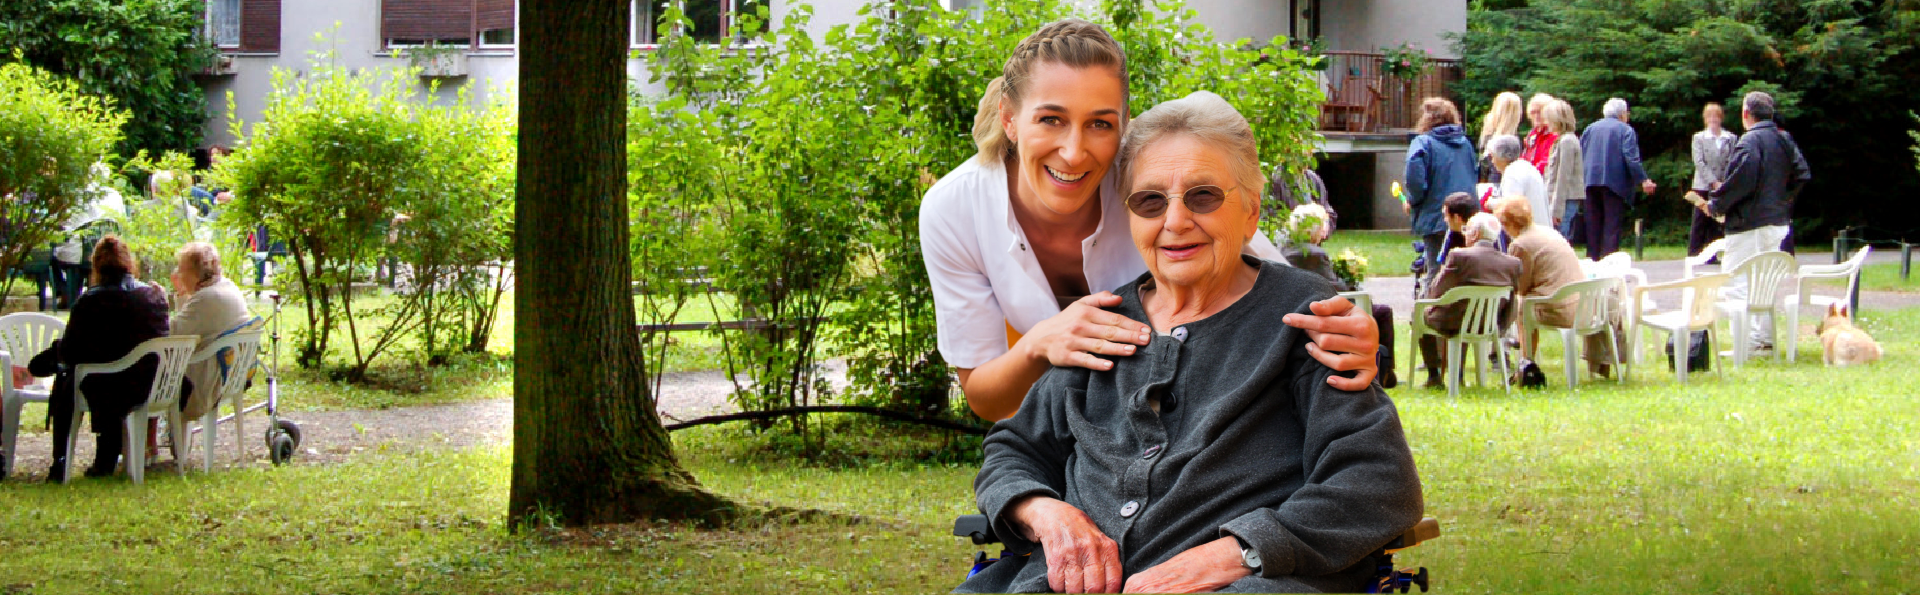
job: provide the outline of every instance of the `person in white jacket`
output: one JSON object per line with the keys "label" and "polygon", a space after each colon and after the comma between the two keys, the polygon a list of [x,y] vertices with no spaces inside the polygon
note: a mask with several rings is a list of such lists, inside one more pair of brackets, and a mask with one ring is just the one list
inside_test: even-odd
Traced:
{"label": "person in white jacket", "polygon": [[[217,251],[213,245],[203,242],[192,242],[181,247],[176,254],[177,264],[170,278],[173,286],[176,309],[169,322],[174,335],[198,335],[200,349],[253,319],[241,289],[222,274]],[[188,419],[198,418],[217,403],[222,374],[217,361],[209,360],[191,365],[186,372],[186,379],[191,384],[182,388],[188,392],[182,406],[183,412]]]}
{"label": "person in white jacket", "polygon": [[1503,172],[1500,184],[1500,196],[1507,198],[1524,197],[1535,212],[1550,212],[1547,184],[1537,166],[1521,157],[1524,146],[1518,137],[1511,135],[1497,135],[1490,140],[1489,153],[1495,166]]}

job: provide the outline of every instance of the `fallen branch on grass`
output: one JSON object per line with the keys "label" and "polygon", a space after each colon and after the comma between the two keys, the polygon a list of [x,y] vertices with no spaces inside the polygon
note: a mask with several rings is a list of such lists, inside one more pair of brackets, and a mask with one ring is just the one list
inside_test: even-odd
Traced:
{"label": "fallen branch on grass", "polygon": [[814,413],[858,413],[878,416],[897,421],[935,427],[967,434],[985,436],[988,428],[956,422],[951,420],[921,417],[899,411],[875,407],[853,406],[809,406],[702,417],[687,421],[666,425],[665,430],[674,431],[698,426],[738,421],[763,420]]}

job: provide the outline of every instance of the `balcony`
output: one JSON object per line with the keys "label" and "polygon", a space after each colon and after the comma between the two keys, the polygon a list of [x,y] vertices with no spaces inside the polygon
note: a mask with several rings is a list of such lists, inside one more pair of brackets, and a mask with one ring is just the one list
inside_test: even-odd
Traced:
{"label": "balcony", "polygon": [[1458,101],[1451,91],[1451,85],[1463,77],[1458,59],[1431,59],[1424,73],[1411,81],[1382,74],[1383,55],[1379,53],[1332,51],[1324,53],[1329,67],[1321,73],[1321,84],[1329,99],[1321,109],[1320,128],[1328,136],[1398,135],[1411,131],[1417,118],[1418,105],[1424,97],[1438,96]]}

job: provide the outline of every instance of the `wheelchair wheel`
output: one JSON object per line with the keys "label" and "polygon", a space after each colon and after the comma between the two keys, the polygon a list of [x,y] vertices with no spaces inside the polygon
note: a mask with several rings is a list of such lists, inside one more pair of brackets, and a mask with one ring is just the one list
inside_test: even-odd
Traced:
{"label": "wheelchair wheel", "polygon": [[266,442],[270,458],[274,465],[283,465],[289,462],[295,454],[301,441],[301,431],[298,425],[288,420],[279,420],[267,431]]}

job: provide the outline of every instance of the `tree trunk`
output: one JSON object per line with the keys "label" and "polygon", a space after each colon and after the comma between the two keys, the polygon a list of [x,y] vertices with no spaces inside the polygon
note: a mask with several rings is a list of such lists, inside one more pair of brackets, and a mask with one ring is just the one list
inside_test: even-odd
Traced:
{"label": "tree trunk", "polygon": [[527,0],[521,4],[521,28],[515,258],[522,266],[516,295],[515,350],[514,456],[509,509],[510,526],[553,520],[570,526],[631,521],[646,518],[723,522],[735,513],[731,503],[702,489],[679,465],[647,391],[630,290],[625,140],[629,6],[627,0]]}

